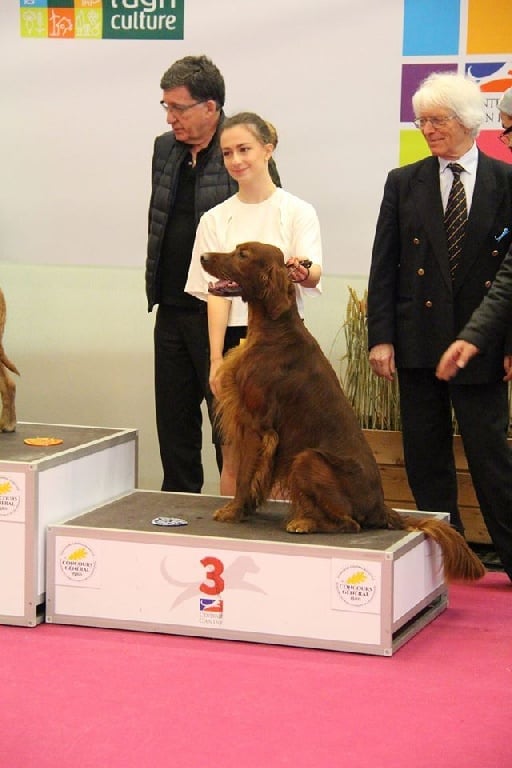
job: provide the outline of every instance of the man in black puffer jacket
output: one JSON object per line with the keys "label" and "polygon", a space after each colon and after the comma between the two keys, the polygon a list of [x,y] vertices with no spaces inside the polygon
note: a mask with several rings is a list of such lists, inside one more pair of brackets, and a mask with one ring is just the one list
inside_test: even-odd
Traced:
{"label": "man in black puffer jacket", "polygon": [[237,185],[226,172],[217,139],[218,130],[223,118],[225,87],[221,71],[205,56],[187,56],[173,64],[164,74],[160,83],[163,93],[162,105],[167,114],[167,121],[172,130],[158,137],[155,142],[152,166],[152,191],[149,214],[149,232],[146,268],[146,288],[149,312],[158,304],[154,333],[156,421],[163,469],[162,491],[200,492],[203,484],[201,403],[206,396],[211,416],[211,397],[208,386],[209,350],[206,304],[184,292],[197,225],[202,213],[225,200],[237,191]]}

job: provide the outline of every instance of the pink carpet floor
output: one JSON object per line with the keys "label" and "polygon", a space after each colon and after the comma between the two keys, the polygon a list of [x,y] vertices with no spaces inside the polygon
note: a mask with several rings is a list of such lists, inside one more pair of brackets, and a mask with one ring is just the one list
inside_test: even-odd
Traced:
{"label": "pink carpet floor", "polygon": [[0,768],[277,768],[285,765],[300,768],[506,768],[512,767],[512,585],[502,573],[491,573],[475,586],[452,585],[449,608],[390,658],[335,652],[103,629],[46,625],[30,628],[0,626]]}

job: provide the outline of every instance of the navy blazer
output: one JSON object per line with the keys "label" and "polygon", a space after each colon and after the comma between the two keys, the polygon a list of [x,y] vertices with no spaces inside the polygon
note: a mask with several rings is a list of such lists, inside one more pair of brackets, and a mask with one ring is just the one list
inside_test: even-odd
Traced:
{"label": "navy blazer", "polygon": [[[387,177],[374,240],[368,292],[368,335],[370,348],[381,343],[394,344],[396,367],[415,368],[435,368],[442,354],[467,322],[486,295],[512,242],[512,166],[479,152],[478,164],[473,195],[460,264],[453,285],[450,275],[439,178],[439,160],[433,156],[390,172]],[[495,337],[489,345],[485,356],[480,356],[456,377],[456,384],[489,382],[503,378],[503,356],[512,352],[512,337],[503,332]]]}

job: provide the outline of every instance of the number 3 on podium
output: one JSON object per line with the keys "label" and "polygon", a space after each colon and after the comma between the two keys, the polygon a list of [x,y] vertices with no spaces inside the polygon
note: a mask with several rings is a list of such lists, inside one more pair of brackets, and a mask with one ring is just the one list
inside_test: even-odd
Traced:
{"label": "number 3 on podium", "polygon": [[207,580],[200,584],[199,590],[208,595],[218,595],[222,593],[224,589],[224,581],[222,577],[224,566],[222,562],[216,557],[209,556],[204,558],[200,561],[207,571]]}

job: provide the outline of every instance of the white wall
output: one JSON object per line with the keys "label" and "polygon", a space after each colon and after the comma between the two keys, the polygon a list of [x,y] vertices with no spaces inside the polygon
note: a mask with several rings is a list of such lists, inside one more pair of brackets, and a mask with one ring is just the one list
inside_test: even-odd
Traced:
{"label": "white wall", "polygon": [[224,74],[227,88],[226,113],[250,108],[273,122],[280,134],[276,157],[284,186],[316,206],[322,226],[325,266],[328,274],[366,273],[369,263],[372,231],[387,170],[397,164],[403,0],[259,0],[185,0],[185,37],[184,41],[21,39],[18,2],[0,3],[0,79],[2,140],[0,144],[0,260],[17,263],[139,267],[144,261],[151,155],[154,136],[168,129],[160,105],[160,77],[173,61],[187,54],[209,54]]}

